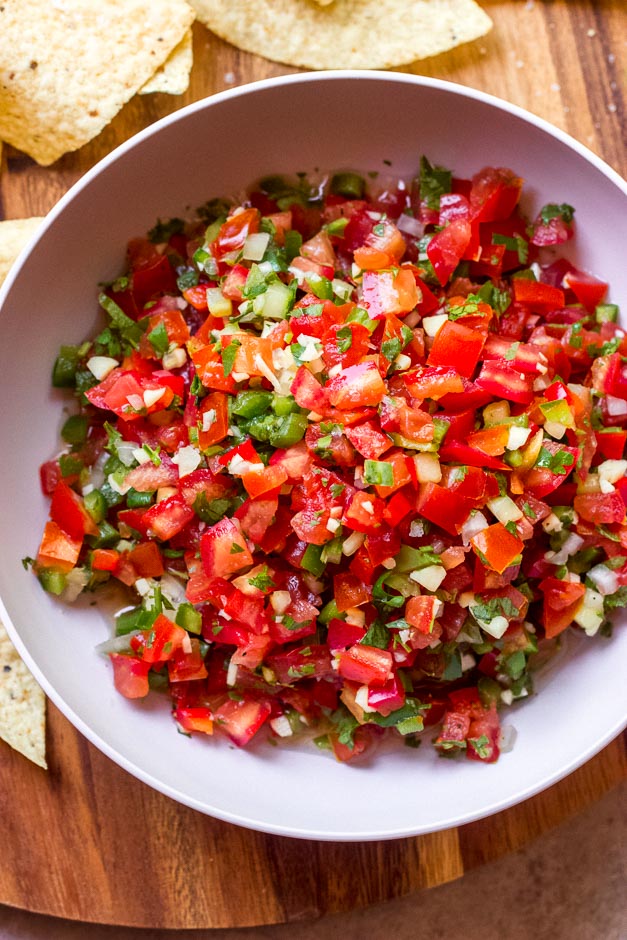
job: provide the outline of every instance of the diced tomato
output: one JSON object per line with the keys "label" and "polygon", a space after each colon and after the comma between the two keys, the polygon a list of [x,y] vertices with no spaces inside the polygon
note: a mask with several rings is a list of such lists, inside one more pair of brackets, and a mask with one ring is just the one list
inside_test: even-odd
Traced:
{"label": "diced tomato", "polygon": [[109,658],[112,664],[114,672],[114,683],[116,690],[129,699],[146,697],[149,691],[148,673],[151,667],[150,663],[125,654],[110,653]]}
{"label": "diced tomato", "polygon": [[200,706],[195,707],[180,707],[175,709],[173,713],[174,718],[183,730],[187,732],[198,732],[213,735],[213,716],[211,711],[208,707]]}
{"label": "diced tomato", "polygon": [[120,557],[120,553],[114,549],[97,549],[93,551],[91,558],[91,565],[93,570],[107,571],[112,572],[116,570]]}
{"label": "diced tomato", "polygon": [[186,505],[181,495],[175,494],[157,503],[146,512],[143,518],[143,523],[146,527],[147,532],[162,541],[166,541],[181,531],[195,516],[193,509]]}
{"label": "diced tomato", "polygon": [[563,286],[573,291],[578,301],[589,311],[594,311],[595,307],[603,301],[608,289],[609,285],[605,282],[586,272],[573,268],[564,275],[563,282]]}
{"label": "diced tomato", "polygon": [[161,613],[155,620],[151,628],[140,632],[131,637],[130,644],[135,654],[145,662],[152,663],[160,662],[171,660],[178,649],[183,648],[188,636],[185,630],[175,624]]}
{"label": "diced tomato", "polygon": [[345,369],[338,375],[328,381],[326,387],[330,403],[339,409],[348,410],[361,407],[375,406],[380,403],[386,393],[386,387],[375,364],[371,359],[356,365],[351,366]]}
{"label": "diced tomato", "polygon": [[553,577],[549,577],[540,582],[539,587],[543,594],[544,599],[542,623],[547,637],[552,638],[565,630],[572,622],[582,605],[586,587],[580,582],[565,582]]}
{"label": "diced tomato", "polygon": [[82,536],[78,538],[73,537],[51,519],[46,524],[37,555],[37,565],[46,568],[55,568],[63,572],[68,572],[77,564],[83,540]]}
{"label": "diced tomato", "polygon": [[432,237],[427,246],[427,256],[433,267],[440,284],[445,285],[466,253],[472,236],[472,230],[470,222],[463,218],[456,218],[443,229]]}
{"label": "diced tomato", "polygon": [[437,333],[427,359],[427,367],[436,366],[454,368],[460,375],[470,378],[474,371],[484,345],[486,337],[480,332],[470,329],[459,322],[447,321]]}
{"label": "diced tomato", "polygon": [[393,658],[390,652],[359,643],[340,653],[339,658],[338,672],[343,678],[367,685],[384,685],[390,677],[393,664]]}
{"label": "diced tomato", "polygon": [[482,562],[500,574],[513,563],[523,550],[523,543],[518,537],[511,534],[502,523],[497,522],[472,537],[470,541],[472,547]]}
{"label": "diced tomato", "polygon": [[514,298],[516,302],[526,304],[532,308],[536,308],[542,311],[547,309],[562,308],[565,304],[564,291],[543,283],[522,278],[513,278]]}
{"label": "diced tomato", "polygon": [[93,520],[85,508],[83,499],[69,487],[64,480],[59,480],[52,495],[50,510],[50,517],[56,523],[75,540],[81,540],[85,534],[98,535],[98,529]]}
{"label": "diced tomato", "polygon": [[244,538],[238,520],[224,518],[206,530],[201,537],[200,546],[203,569],[208,577],[227,576],[252,564],[253,559]]}
{"label": "diced tomato", "polygon": [[267,700],[244,697],[240,700],[228,700],[221,705],[214,714],[215,727],[229,737],[239,748],[248,744],[269,717],[271,713],[271,705]]}
{"label": "diced tomato", "polygon": [[189,646],[187,650],[185,645],[177,646],[168,660],[168,674],[170,682],[190,681],[207,677],[207,671],[201,651],[199,641],[196,637],[189,639]]}
{"label": "diced tomato", "polygon": [[625,505],[619,491],[615,489],[609,493],[585,493],[577,495],[574,500],[574,507],[576,511],[583,519],[598,524],[622,523],[625,518]]}

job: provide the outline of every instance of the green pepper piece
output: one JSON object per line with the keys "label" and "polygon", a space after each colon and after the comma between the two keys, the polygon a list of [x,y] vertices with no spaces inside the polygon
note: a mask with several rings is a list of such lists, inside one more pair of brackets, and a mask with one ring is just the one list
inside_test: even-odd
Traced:
{"label": "green pepper piece", "polygon": [[238,392],[232,407],[233,414],[249,419],[263,415],[269,408],[273,400],[273,393],[266,391],[257,391],[250,390]]}
{"label": "green pepper piece", "polygon": [[143,508],[151,505],[154,495],[154,491],[138,491],[133,488],[130,488],[126,495],[128,508]]}
{"label": "green pepper piece", "polygon": [[309,544],[303,555],[301,562],[301,567],[315,576],[319,577],[325,569],[325,564],[321,559],[321,555],[323,547],[322,545]]}
{"label": "green pepper piece", "polygon": [[73,387],[75,384],[75,376],[77,369],[79,358],[79,347],[75,346],[60,346],[60,350],[53,367],[52,380],[53,387]]}
{"label": "green pepper piece", "polygon": [[87,437],[88,429],[88,420],[86,416],[82,415],[71,415],[64,424],[61,430],[61,435],[64,441],[73,445],[79,445],[84,443]]}
{"label": "green pepper piece", "polygon": [[360,175],[353,172],[342,172],[334,175],[331,181],[330,188],[332,194],[343,196],[348,199],[362,199],[365,191],[365,179]]}
{"label": "green pepper piece", "polygon": [[54,595],[58,596],[62,593],[66,586],[67,580],[65,574],[59,570],[54,568],[43,568],[38,571],[38,579],[44,590]]}
{"label": "green pepper piece", "polygon": [[332,599],[323,607],[318,616],[318,623],[325,625],[329,623],[333,619],[345,619],[346,615],[339,611],[335,600]]}
{"label": "green pepper piece", "polygon": [[95,489],[84,496],[84,501],[85,507],[93,520],[97,524],[103,521],[106,516],[108,506],[105,498],[99,489]]}
{"label": "green pepper piece", "polygon": [[103,548],[110,547],[116,544],[120,538],[119,532],[107,521],[103,521],[98,525],[99,532],[99,536],[89,536],[87,539],[92,548]]}
{"label": "green pepper piece", "polygon": [[294,413],[299,413],[300,409],[291,395],[283,396],[274,393],[272,404],[272,409],[275,415],[282,416]]}
{"label": "green pepper piece", "polygon": [[275,423],[270,432],[269,439],[272,446],[279,448],[287,448],[299,442],[303,437],[306,431],[308,424],[308,420],[306,415],[291,413],[275,419]]}
{"label": "green pepper piece", "polygon": [[202,616],[198,610],[190,603],[182,603],[177,610],[175,621],[177,625],[181,626],[187,631],[196,634],[201,634]]}
{"label": "green pepper piece", "polygon": [[617,323],[619,312],[619,305],[608,303],[598,305],[595,309],[595,316],[596,322],[600,324],[606,322]]}

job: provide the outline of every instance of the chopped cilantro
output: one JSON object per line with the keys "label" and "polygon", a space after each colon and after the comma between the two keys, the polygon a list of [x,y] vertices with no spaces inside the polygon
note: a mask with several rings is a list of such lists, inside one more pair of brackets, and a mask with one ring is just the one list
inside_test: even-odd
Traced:
{"label": "chopped cilantro", "polygon": [[175,234],[181,234],[184,229],[184,220],[175,217],[168,220],[163,220],[159,219],[153,228],[148,231],[148,239],[154,243],[160,243],[167,242]]}
{"label": "chopped cilantro", "polygon": [[574,455],[567,451],[558,450],[554,455],[547,448],[542,447],[536,462],[535,466],[548,469],[555,475],[566,475],[568,467],[571,467],[575,461]]}
{"label": "chopped cilantro", "polygon": [[241,345],[240,341],[236,339],[232,339],[230,343],[221,353],[223,366],[223,373],[225,377],[228,377],[232,372],[237,354],[237,352]]}
{"label": "chopped cilantro", "polygon": [[425,156],[422,156],[420,163],[420,173],[419,177],[420,195],[421,201],[425,203],[428,208],[437,211],[440,207],[440,196],[451,192],[452,182],[452,175],[450,171],[440,166],[433,166]]}
{"label": "chopped cilantro", "polygon": [[510,619],[515,619],[519,617],[520,611],[508,597],[495,597],[485,601],[483,601],[469,608],[471,615],[479,622],[488,623],[497,616],[504,616]]}
{"label": "chopped cilantro", "polygon": [[561,218],[567,224],[572,223],[574,215],[575,209],[568,204],[557,204],[549,203],[542,207],[539,215],[541,220],[544,225],[548,225],[553,218]]}
{"label": "chopped cilantro", "polygon": [[352,331],[350,326],[343,326],[336,332],[336,345],[339,352],[344,353],[350,349],[352,345]]}
{"label": "chopped cilantro", "polygon": [[169,339],[165,325],[162,321],[149,333],[147,337],[155,353],[159,359],[162,359],[169,347]]}
{"label": "chopped cilantro", "polygon": [[364,645],[375,647],[381,649],[387,649],[390,639],[390,633],[387,627],[380,621],[375,619],[360,642]]}
{"label": "chopped cilantro", "polygon": [[248,577],[248,581],[251,586],[256,588],[261,591],[265,592],[275,587],[275,583],[269,573],[268,565],[264,565],[259,573],[251,577]]}

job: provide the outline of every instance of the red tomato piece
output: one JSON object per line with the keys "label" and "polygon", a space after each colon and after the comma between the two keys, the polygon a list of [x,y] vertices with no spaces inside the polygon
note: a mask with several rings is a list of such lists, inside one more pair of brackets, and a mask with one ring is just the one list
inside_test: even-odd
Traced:
{"label": "red tomato piece", "polygon": [[271,714],[271,705],[266,699],[259,700],[244,696],[241,700],[228,700],[221,705],[214,714],[215,727],[226,735],[239,747],[246,746],[260,729]]}
{"label": "red tomato piece", "polygon": [[204,571],[208,577],[225,577],[253,564],[253,559],[241,530],[238,520],[224,518],[203,532],[200,543],[201,558]]}
{"label": "red tomato piece", "polygon": [[523,550],[524,544],[518,537],[511,534],[502,523],[497,522],[472,537],[470,543],[474,551],[483,563],[500,574],[513,563]]}
{"label": "red tomato piece", "polygon": [[109,657],[114,671],[114,683],[116,690],[129,699],[146,697],[149,691],[148,673],[151,667],[150,663],[124,654],[110,653]]}
{"label": "red tomato piece", "polygon": [[460,375],[471,378],[481,354],[486,338],[482,333],[471,329],[456,321],[447,321],[437,332],[427,360],[427,366],[449,367],[455,369]]}
{"label": "red tomato piece", "polygon": [[388,681],[392,672],[393,658],[391,652],[362,644],[356,644],[347,650],[339,654],[339,661],[338,672],[343,678],[363,684],[383,685]]}

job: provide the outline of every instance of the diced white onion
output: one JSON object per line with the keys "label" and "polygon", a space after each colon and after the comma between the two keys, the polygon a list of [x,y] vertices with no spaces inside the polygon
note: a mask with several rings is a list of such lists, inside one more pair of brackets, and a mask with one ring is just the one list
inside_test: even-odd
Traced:
{"label": "diced white onion", "polygon": [[119,441],[116,446],[116,453],[118,458],[124,465],[128,467],[132,466],[136,459],[135,457],[136,443],[129,441]]}
{"label": "diced white onion", "polygon": [[231,659],[227,670],[226,680],[226,684],[231,687],[235,686],[237,680],[238,668],[237,664]]}
{"label": "diced white onion", "polygon": [[397,227],[400,231],[420,239],[424,233],[424,224],[414,217],[403,213],[396,222]]}
{"label": "diced white onion", "polygon": [[209,409],[203,413],[202,418],[202,430],[205,432],[209,431],[212,426],[217,420],[217,414],[215,409]]}
{"label": "diced white onion", "polygon": [[165,386],[157,389],[146,389],[143,393],[143,400],[146,407],[148,408],[155,404],[164,396],[166,391]]}
{"label": "diced white onion", "polygon": [[365,612],[357,607],[346,609],[346,622],[352,625],[359,626],[364,626],[365,622]]}
{"label": "diced white onion", "polygon": [[167,352],[163,357],[162,362],[164,369],[170,370],[174,369],[181,368],[187,363],[187,354],[185,349],[181,347],[178,347]]}
{"label": "diced white onion", "polygon": [[368,696],[369,690],[367,685],[362,685],[357,691],[355,695],[355,704],[359,706],[364,712],[370,713],[376,710],[368,704]]}
{"label": "diced white onion", "polygon": [[507,753],[513,750],[517,736],[517,732],[513,725],[505,725],[501,728],[499,740],[499,748],[501,753]]}
{"label": "diced white onion", "polygon": [[284,715],[280,715],[270,720],[269,723],[272,729],[278,736],[283,738],[292,736],[293,732],[288,718]]}
{"label": "diced white onion", "polygon": [[365,540],[365,533],[354,532],[346,539],[345,539],[342,545],[342,553],[346,556],[354,555]]}
{"label": "diced white onion", "polygon": [[578,611],[574,618],[575,622],[582,627],[588,636],[594,636],[598,631],[604,620],[604,603],[602,594],[593,590],[586,588],[582,607]]}
{"label": "diced white onion", "polygon": [[179,476],[181,478],[193,472],[199,465],[201,461],[201,453],[192,445],[182,446],[173,456],[172,461],[178,466]]}
{"label": "diced white onion", "polygon": [[137,446],[133,451],[133,456],[136,461],[141,465],[142,465],[150,461],[150,455],[141,447],[137,448]]}
{"label": "diced white onion", "polygon": [[270,236],[268,232],[260,232],[247,235],[243,248],[242,256],[245,260],[256,261],[261,261],[269,244]]}
{"label": "diced white onion", "polygon": [[588,571],[587,576],[596,586],[600,594],[605,595],[609,595],[615,593],[618,589],[618,578],[615,572],[606,567],[605,565],[599,564]]}
{"label": "diced white onion", "polygon": [[101,381],[115,369],[119,364],[117,360],[111,357],[101,356],[93,356],[86,363],[87,368],[98,381]]}
{"label": "diced white onion", "polygon": [[270,596],[270,603],[274,611],[279,614],[283,614],[287,609],[292,601],[288,591],[274,591]]}
{"label": "diced white onion", "polygon": [[611,416],[620,416],[627,415],[627,400],[608,395],[605,398],[608,414]]}
{"label": "diced white onion", "polygon": [[422,326],[425,332],[428,336],[433,338],[444,324],[448,321],[448,314],[436,314],[422,319]]}
{"label": "diced white onion", "polygon": [[206,292],[207,304],[210,314],[215,317],[222,318],[230,316],[232,309],[232,303],[230,299],[225,297],[220,288],[207,288]]}
{"label": "diced white onion", "polygon": [[510,497],[506,495],[492,499],[487,502],[487,506],[500,523],[505,525],[509,522],[515,522],[523,517],[523,513]]}
{"label": "diced white onion", "polygon": [[620,460],[608,459],[602,463],[597,467],[597,471],[601,479],[613,484],[617,482],[627,475],[627,460]]}
{"label": "diced white onion", "polygon": [[330,518],[326,525],[327,530],[335,534],[341,526],[340,519]]}
{"label": "diced white onion", "polygon": [[480,532],[489,527],[489,523],[485,517],[481,512],[477,511],[472,513],[462,526],[460,532],[462,539],[463,545],[469,545],[472,538]]}
{"label": "diced white onion", "polygon": [[438,483],[442,480],[442,472],[439,458],[436,454],[426,453],[415,455],[414,460],[418,482],[423,483],[431,482]]}
{"label": "diced white onion", "polygon": [[484,631],[496,639],[500,639],[509,627],[509,621],[504,616],[498,616],[487,622],[481,621],[481,626]]}
{"label": "diced white onion", "polygon": [[412,571],[409,575],[410,579],[432,592],[437,591],[446,576],[446,570],[443,566],[437,565],[431,565],[416,571]]}
{"label": "diced white onion", "polygon": [[532,428],[517,427],[519,426],[513,425],[509,428],[508,439],[505,449],[512,450],[516,450],[525,445],[531,433]]}

